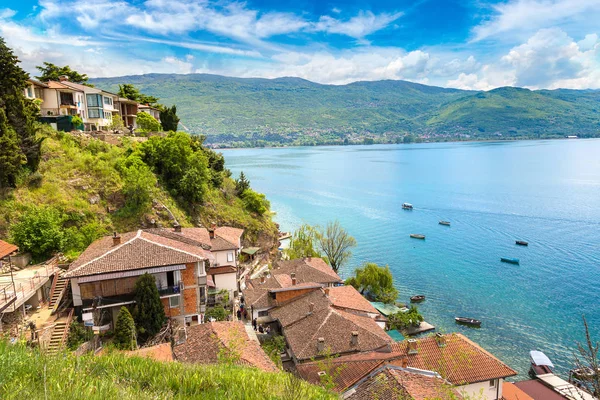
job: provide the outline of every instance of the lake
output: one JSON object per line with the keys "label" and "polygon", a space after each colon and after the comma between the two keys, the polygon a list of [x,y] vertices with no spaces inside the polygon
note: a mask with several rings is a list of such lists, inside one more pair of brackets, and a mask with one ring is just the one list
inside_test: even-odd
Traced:
{"label": "lake", "polygon": [[[571,367],[576,340],[585,339],[581,317],[584,313],[597,340],[600,331],[600,140],[555,140],[543,141],[489,142],[225,150],[226,165],[237,176],[243,169],[255,190],[266,193],[282,231],[292,231],[302,223],[324,224],[337,218],[358,242],[351,261],[340,273],[344,278],[365,261],[389,265],[400,293],[399,301],[407,302],[412,294],[426,294],[427,300],[418,307],[427,320],[443,332],[462,332],[518,371],[523,380],[529,366],[529,351],[536,349],[545,352],[556,365],[556,371],[565,376]],[[483,321],[481,329],[456,326],[454,316],[474,317]],[[520,265],[501,263],[500,257],[520,258]],[[410,233],[423,233],[427,240],[410,239]],[[401,210],[402,202],[413,203],[414,211]],[[528,240],[529,247],[515,246],[515,240]],[[441,219],[451,221],[451,227],[439,225]]]}

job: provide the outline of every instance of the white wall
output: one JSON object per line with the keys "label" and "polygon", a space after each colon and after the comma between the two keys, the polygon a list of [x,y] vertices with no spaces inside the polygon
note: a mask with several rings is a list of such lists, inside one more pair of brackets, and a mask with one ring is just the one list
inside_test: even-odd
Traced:
{"label": "white wall", "polygon": [[227,274],[219,274],[213,276],[213,280],[217,289],[225,289],[231,291],[237,291],[237,284],[236,273],[229,273]]}
{"label": "white wall", "polygon": [[[236,251],[237,250],[233,249],[231,250],[217,251],[213,251],[212,253],[215,257],[215,262],[220,266],[231,265],[236,267],[237,269],[237,256]],[[228,255],[228,254],[232,255],[232,258],[229,258],[233,260],[234,261],[228,261]]]}
{"label": "white wall", "polygon": [[71,288],[73,301],[74,306],[80,306],[82,305],[82,301],[80,292],[80,288],[78,284],[78,279],[76,278],[71,278],[70,280],[71,284]]}
{"label": "white wall", "polygon": [[497,386],[491,387],[489,385],[489,381],[475,383],[467,385],[460,386],[456,389],[462,394],[464,393],[474,400],[496,400],[502,398],[502,387],[503,379],[499,379],[501,380],[496,380],[496,385],[500,385],[499,389]]}

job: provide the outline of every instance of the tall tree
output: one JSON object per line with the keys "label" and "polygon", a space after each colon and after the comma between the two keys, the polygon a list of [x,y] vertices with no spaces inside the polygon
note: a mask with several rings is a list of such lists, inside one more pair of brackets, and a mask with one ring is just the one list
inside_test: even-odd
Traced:
{"label": "tall tree", "polygon": [[238,179],[236,179],[235,184],[236,193],[239,197],[240,196],[244,193],[244,191],[250,188],[250,182],[246,177],[242,170]]}
{"label": "tall tree", "polygon": [[117,319],[115,326],[115,332],[114,343],[117,348],[123,350],[135,350],[137,346],[135,327],[135,323],[131,314],[127,308],[123,306],[120,310]]}
{"label": "tall tree", "polygon": [[586,389],[596,397],[600,396],[600,361],[599,357],[600,351],[600,342],[593,342],[585,316],[582,316],[585,330],[585,334],[586,340],[584,344],[577,342],[577,351],[575,355],[575,359],[576,369],[579,373],[574,376]]}
{"label": "tall tree", "polygon": [[338,220],[328,223],[325,229],[321,231],[317,237],[317,241],[320,249],[327,258],[332,269],[337,273],[342,266],[349,260],[352,254],[350,249],[356,246],[356,240],[342,227]]}
{"label": "tall tree", "polygon": [[134,297],[136,304],[134,310],[134,318],[138,333],[138,337],[143,343],[159,332],[166,320],[165,313],[156,284],[155,278],[151,275],[146,273],[138,278],[135,284],[134,291]]}
{"label": "tall tree", "polygon": [[160,120],[164,131],[177,131],[178,125],[180,120],[176,113],[176,104],[171,107],[164,107],[160,112]]}
{"label": "tall tree", "polygon": [[137,88],[132,84],[124,84],[119,86],[119,90],[118,95],[125,98],[136,101],[143,104],[152,105],[157,104],[159,99],[157,97],[153,96],[146,95],[140,92],[138,88]]}
{"label": "tall tree", "polygon": [[48,62],[44,62],[42,66],[36,66],[36,68],[42,73],[38,76],[35,77],[43,82],[52,81],[59,81],[61,76],[67,76],[70,82],[82,84],[88,86],[93,87],[93,85],[88,83],[88,76],[85,74],[81,74],[76,71],[72,70],[68,65],[60,67],[54,64]]}
{"label": "tall tree", "polygon": [[[20,61],[6,45],[4,39],[0,37],[0,108],[3,112],[5,117],[1,123],[0,130],[0,135],[4,144],[9,147],[0,149],[0,158],[5,161],[12,158],[16,165],[21,165],[22,155],[26,157],[27,165],[30,170],[36,170],[40,160],[41,139],[37,137],[37,124],[36,120],[39,114],[39,109],[34,102],[24,97],[24,90],[28,83],[29,75],[18,65]],[[2,174],[4,183],[14,186],[15,178],[15,168],[6,168]],[[20,151],[14,154],[14,135],[8,131],[13,130],[16,135]],[[5,172],[12,169],[12,172]]]}
{"label": "tall tree", "polygon": [[316,245],[317,237],[319,234],[318,230],[314,227],[307,224],[303,224],[294,232],[290,241],[290,246],[285,251],[285,253],[289,259],[293,259],[309,257],[321,257]]}
{"label": "tall tree", "polygon": [[398,295],[398,291],[393,284],[393,277],[388,266],[383,267],[376,264],[367,262],[363,266],[356,269],[355,276],[346,280],[346,284],[354,287],[359,291],[374,300],[386,303],[394,303]]}
{"label": "tall tree", "polygon": [[4,110],[0,106],[0,188],[5,187],[16,187],[16,178],[22,165],[26,164],[26,158],[19,146],[18,138],[15,131],[8,123]]}

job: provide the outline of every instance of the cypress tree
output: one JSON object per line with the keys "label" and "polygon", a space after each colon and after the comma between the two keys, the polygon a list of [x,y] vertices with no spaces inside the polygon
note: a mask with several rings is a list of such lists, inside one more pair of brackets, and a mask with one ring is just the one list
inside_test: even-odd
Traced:
{"label": "cypress tree", "polygon": [[162,127],[164,131],[177,131],[178,125],[180,120],[176,113],[176,104],[171,107],[164,107],[160,112],[160,118]]}
{"label": "cypress tree", "polygon": [[132,315],[127,308],[123,306],[120,310],[115,327],[115,332],[114,343],[117,348],[123,350],[135,350],[137,346],[136,338],[135,325]]}
{"label": "cypress tree", "polygon": [[16,133],[8,123],[4,110],[0,106],[0,187],[16,187],[16,177],[22,165],[26,163],[26,158],[19,146],[19,142]]}
{"label": "cypress tree", "polygon": [[155,279],[152,275],[146,273],[137,279],[134,290],[134,296],[136,303],[134,311],[134,318],[138,333],[138,337],[143,343],[159,332],[166,320],[166,316],[164,310],[156,284]]}

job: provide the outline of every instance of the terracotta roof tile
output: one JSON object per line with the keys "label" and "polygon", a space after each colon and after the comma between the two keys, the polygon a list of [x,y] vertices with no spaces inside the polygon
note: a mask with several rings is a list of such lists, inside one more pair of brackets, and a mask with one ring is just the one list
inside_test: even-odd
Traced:
{"label": "terracotta roof tile", "polygon": [[267,371],[272,372],[279,371],[270,359],[264,352],[257,341],[250,339],[241,320],[232,322],[216,322],[208,323],[192,326],[187,328],[187,339],[183,344],[177,345],[173,348],[176,359],[183,362],[205,364],[213,364],[219,362],[219,354],[224,348],[236,353],[240,359],[239,364],[251,366]]}
{"label": "terracotta roof tile", "polygon": [[291,275],[292,271],[296,274],[296,278],[298,282],[339,283],[344,282],[321,258],[302,258],[292,260],[280,261],[276,266],[272,273],[281,274],[286,274]]}
{"label": "terracotta roof tile", "polygon": [[114,246],[112,237],[108,236],[98,240],[88,247],[76,261],[71,264],[66,276],[75,277],[140,269],[154,267],[197,262],[212,258],[209,252],[197,246],[139,230],[121,235],[121,243]]}
{"label": "terracotta roof tile", "polygon": [[440,347],[434,337],[429,337],[417,340],[418,353],[414,354],[407,354],[408,341],[397,342],[392,345],[392,351],[407,355],[409,367],[435,371],[453,384],[460,385],[479,382],[516,375],[517,373],[488,352],[461,334],[453,334],[444,335],[446,346]]}
{"label": "terracotta roof tile", "polygon": [[232,266],[222,266],[218,267],[211,267],[207,272],[208,275],[216,275],[232,273],[236,273],[237,271],[236,267]]}
{"label": "terracotta roof tile", "polygon": [[512,382],[503,382],[502,387],[502,395],[504,400],[534,400],[534,398],[530,396],[518,387]]}
{"label": "terracotta roof tile", "polygon": [[345,309],[349,309],[368,313],[372,313],[380,315],[378,311],[372,306],[370,302],[363,297],[354,287],[347,285],[343,286],[338,286],[329,288],[329,298],[333,305],[333,306]]}
{"label": "terracotta roof tile", "polygon": [[5,257],[9,255],[18,250],[18,247],[14,245],[4,241],[0,240],[0,259]]}
{"label": "terracotta roof tile", "polygon": [[304,363],[296,366],[297,372],[301,378],[313,384],[318,384],[322,383],[320,374],[324,373],[332,379],[332,383],[335,385],[331,390],[341,393],[364,377],[372,371],[383,364],[383,360],[370,360],[341,362],[337,362],[337,357],[329,361]]}

